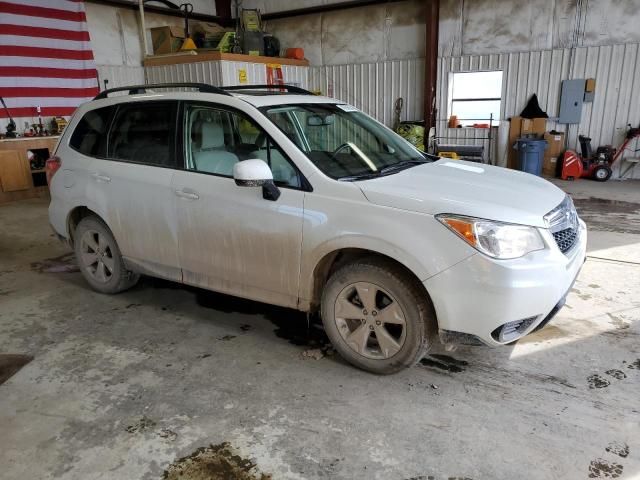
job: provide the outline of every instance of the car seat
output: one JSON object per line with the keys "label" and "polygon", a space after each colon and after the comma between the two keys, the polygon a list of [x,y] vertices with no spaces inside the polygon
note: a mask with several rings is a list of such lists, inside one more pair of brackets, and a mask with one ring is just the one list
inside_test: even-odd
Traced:
{"label": "car seat", "polygon": [[201,142],[200,149],[193,154],[194,166],[198,171],[214,173],[229,176],[233,176],[233,167],[238,161],[238,156],[225,150],[224,132],[223,128],[220,124],[211,122],[202,123],[201,130]]}

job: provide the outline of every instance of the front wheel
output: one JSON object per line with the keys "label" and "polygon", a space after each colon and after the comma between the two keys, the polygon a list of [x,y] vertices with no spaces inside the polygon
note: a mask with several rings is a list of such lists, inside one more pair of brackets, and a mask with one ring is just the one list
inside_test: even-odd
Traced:
{"label": "front wheel", "polygon": [[378,374],[391,374],[413,365],[421,359],[430,347],[434,332],[434,316],[432,307],[425,292],[420,288],[419,284],[402,269],[393,264],[375,259],[363,259],[342,267],[332,274],[323,291],[321,306],[322,318],[325,330],[333,345],[343,358],[356,367]]}

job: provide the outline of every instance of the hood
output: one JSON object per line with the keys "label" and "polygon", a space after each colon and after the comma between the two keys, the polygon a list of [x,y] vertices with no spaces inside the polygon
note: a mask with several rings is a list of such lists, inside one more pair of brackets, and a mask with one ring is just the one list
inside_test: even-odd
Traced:
{"label": "hood", "polygon": [[500,221],[542,227],[546,227],[543,216],[563,201],[566,194],[556,186],[545,180],[534,175],[499,167],[456,160],[441,159],[435,162],[407,169],[395,174],[356,183],[369,201],[377,205],[430,214],[450,213]]}

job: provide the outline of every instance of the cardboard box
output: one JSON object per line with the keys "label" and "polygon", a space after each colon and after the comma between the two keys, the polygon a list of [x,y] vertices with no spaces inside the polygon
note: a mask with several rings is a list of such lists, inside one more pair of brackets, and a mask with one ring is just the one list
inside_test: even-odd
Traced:
{"label": "cardboard box", "polygon": [[151,33],[154,55],[163,54],[174,53],[179,51],[185,39],[184,27],[174,26],[166,26],[162,27],[151,28]]}
{"label": "cardboard box", "polygon": [[562,132],[548,132],[544,134],[544,139],[547,141],[548,145],[547,149],[545,151],[545,157],[558,157],[565,150],[564,143],[565,134]]}
{"label": "cardboard box", "polygon": [[512,117],[510,120],[509,139],[509,143],[507,165],[508,168],[515,169],[517,168],[517,152],[512,148],[521,134],[522,117]]}
{"label": "cardboard box", "polygon": [[549,157],[545,156],[543,166],[543,171],[542,169],[543,176],[555,178],[557,176],[557,172],[559,157]]}
{"label": "cardboard box", "polygon": [[524,119],[524,117],[521,121],[521,135],[536,135],[542,137],[546,130],[546,124],[547,118]]}
{"label": "cardboard box", "polygon": [[585,92],[590,93],[596,92],[595,91],[596,81],[594,78],[590,78],[586,80],[585,88]]}

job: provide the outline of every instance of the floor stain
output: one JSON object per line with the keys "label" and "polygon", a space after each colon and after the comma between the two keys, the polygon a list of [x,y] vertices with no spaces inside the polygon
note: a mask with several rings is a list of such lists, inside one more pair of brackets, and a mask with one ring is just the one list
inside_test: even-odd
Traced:
{"label": "floor stain", "polygon": [[125,429],[127,432],[132,434],[145,431],[153,428],[156,426],[156,422],[149,418],[144,416],[139,420],[133,424],[127,426]]}
{"label": "floor stain", "polygon": [[589,466],[589,478],[619,478],[623,471],[623,466],[619,464],[609,462],[603,459],[599,458],[592,461]]}
{"label": "floor stain", "polygon": [[596,389],[605,388],[609,386],[610,382],[606,379],[597,374],[594,374],[587,377],[587,382],[590,389]]}
{"label": "floor stain", "polygon": [[168,441],[175,441],[178,435],[173,431],[169,429],[165,428],[162,428],[158,434],[159,437],[167,440]]}
{"label": "floor stain", "polygon": [[234,335],[224,335],[224,336],[219,338],[219,340],[224,341],[229,341],[237,337]]}
{"label": "floor stain", "polygon": [[421,365],[428,367],[432,367],[454,373],[458,373],[463,372],[468,365],[467,361],[455,359],[455,358],[448,355],[440,354],[432,354],[424,357],[420,362]]}
{"label": "floor stain", "polygon": [[640,234],[640,222],[637,221],[640,217],[640,204],[624,201],[604,199],[592,197],[586,198],[574,198],[574,203],[580,216],[587,224],[589,228],[593,228],[597,230],[623,233]]}
{"label": "floor stain", "polygon": [[635,369],[640,370],[640,359],[636,359],[636,360],[628,365],[628,368],[631,369]]}
{"label": "floor stain", "polygon": [[612,369],[605,372],[606,374],[611,376],[616,379],[621,380],[626,378],[626,374],[622,371],[617,369]]}
{"label": "floor stain", "polygon": [[30,263],[31,269],[39,273],[70,273],[79,272],[79,268],[76,263],[74,253],[67,253],[60,256]]}
{"label": "floor stain", "polygon": [[607,313],[607,315],[611,320],[610,324],[614,326],[617,330],[624,330],[629,328],[630,324],[624,321],[621,317],[614,315],[610,313]]}
{"label": "floor stain", "polygon": [[28,355],[14,354],[0,354],[0,385],[1,385],[18,372],[22,368],[31,361],[32,361],[34,357]]}
{"label": "floor stain", "polygon": [[243,458],[234,451],[229,443],[225,442],[218,445],[212,445],[200,448],[190,455],[177,460],[166,469],[163,475],[163,479],[168,480],[272,480],[272,475],[257,472],[256,465],[253,461]]}
{"label": "floor stain", "polygon": [[613,441],[606,448],[606,452],[612,453],[621,457],[626,458],[629,454],[630,450],[628,445],[623,442],[617,442]]}

